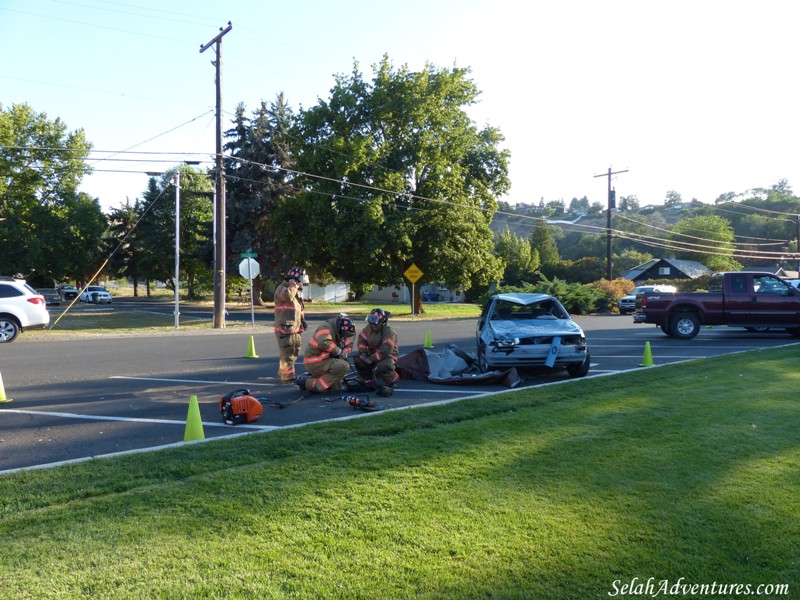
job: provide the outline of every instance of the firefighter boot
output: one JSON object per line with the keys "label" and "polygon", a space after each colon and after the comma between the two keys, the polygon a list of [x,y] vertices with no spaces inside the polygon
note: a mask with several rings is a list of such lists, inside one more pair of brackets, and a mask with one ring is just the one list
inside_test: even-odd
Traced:
{"label": "firefighter boot", "polygon": [[308,391],[307,382],[312,379],[309,373],[305,373],[298,376],[295,380],[295,382],[302,391]]}
{"label": "firefighter boot", "polygon": [[393,387],[385,384],[385,383],[377,379],[375,383],[376,385],[376,393],[383,397],[390,397],[393,392]]}

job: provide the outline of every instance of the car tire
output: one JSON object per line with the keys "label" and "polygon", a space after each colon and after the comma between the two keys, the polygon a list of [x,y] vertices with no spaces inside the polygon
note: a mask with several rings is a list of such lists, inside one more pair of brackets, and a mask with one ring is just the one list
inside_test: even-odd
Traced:
{"label": "car tire", "polygon": [[684,339],[691,339],[698,335],[700,328],[700,322],[698,317],[694,313],[688,312],[679,312],[670,319],[669,329],[673,337]]}
{"label": "car tire", "polygon": [[672,335],[669,326],[666,324],[660,324],[659,327],[663,333],[671,337]]}
{"label": "car tire", "polygon": [[20,332],[20,325],[12,318],[2,318],[0,321],[0,343],[11,343],[16,339]]}
{"label": "car tire", "polygon": [[566,368],[569,375],[573,378],[578,378],[586,376],[588,374],[590,367],[590,355],[587,349],[586,356],[584,362],[579,364],[568,365]]}
{"label": "car tire", "polygon": [[770,327],[766,326],[757,326],[753,327],[745,327],[746,330],[750,332],[758,333],[762,333],[766,332],[770,330]]}

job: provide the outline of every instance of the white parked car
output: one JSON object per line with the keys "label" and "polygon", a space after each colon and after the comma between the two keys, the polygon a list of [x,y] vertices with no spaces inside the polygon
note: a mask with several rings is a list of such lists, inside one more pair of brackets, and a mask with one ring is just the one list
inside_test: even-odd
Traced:
{"label": "white parked car", "polygon": [[9,277],[0,277],[0,343],[9,343],[15,340],[21,331],[27,328],[38,327],[43,327],[49,323],[50,317],[44,297],[39,294],[23,280]]}
{"label": "white parked car", "polygon": [[102,286],[88,286],[80,296],[79,301],[84,302],[88,302],[97,304],[104,303],[110,304],[112,301],[112,295]]}
{"label": "white parked car", "polygon": [[636,307],[635,303],[637,295],[648,292],[665,292],[674,293],[678,290],[675,286],[665,285],[645,285],[636,287],[628,294],[618,300],[618,306],[620,314],[633,313]]}

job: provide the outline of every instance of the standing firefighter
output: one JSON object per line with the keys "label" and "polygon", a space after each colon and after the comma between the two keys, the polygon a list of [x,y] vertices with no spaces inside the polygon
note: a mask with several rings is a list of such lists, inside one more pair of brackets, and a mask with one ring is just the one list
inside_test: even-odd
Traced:
{"label": "standing firefighter", "polygon": [[283,282],[276,288],[274,296],[274,329],[277,340],[279,352],[279,368],[278,373],[282,382],[292,384],[295,380],[295,363],[301,351],[301,335],[306,327],[302,295],[303,283],[309,282],[304,268],[292,268],[287,273]]}
{"label": "standing firefighter", "polygon": [[346,359],[352,351],[353,339],[356,333],[356,328],[351,318],[343,313],[336,317],[330,318],[318,327],[306,347],[304,357],[304,364],[308,372],[298,377],[296,383],[304,391],[324,393],[340,391],[343,380],[350,368],[350,364]]}
{"label": "standing firefighter", "polygon": [[387,322],[392,313],[379,308],[374,308],[367,317],[367,324],[358,336],[358,353],[354,357],[354,363],[360,378],[374,387],[379,395],[387,397],[391,395],[394,387],[399,379],[396,369],[398,354],[397,335]]}

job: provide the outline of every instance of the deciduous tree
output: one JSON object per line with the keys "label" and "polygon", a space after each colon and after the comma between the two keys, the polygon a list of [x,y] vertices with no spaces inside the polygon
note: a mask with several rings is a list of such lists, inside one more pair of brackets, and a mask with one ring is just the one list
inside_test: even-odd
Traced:
{"label": "deciduous tree", "polygon": [[700,261],[713,271],[732,270],[738,270],[742,266],[733,257],[734,230],[729,221],[719,216],[712,215],[691,217],[678,222],[671,230],[669,237],[676,247],[683,248],[675,251],[676,258]]}
{"label": "deciduous tree", "polygon": [[328,99],[300,113],[298,125],[293,133],[298,141],[297,170],[309,175],[297,182],[303,191],[278,207],[279,227],[273,228],[282,248],[320,279],[339,278],[357,283],[398,284],[404,272],[413,262],[425,273],[422,281],[441,282],[454,289],[487,284],[501,277],[501,263],[494,255],[494,240],[489,224],[497,205],[496,198],[510,188],[507,173],[508,151],[499,148],[504,138],[496,128],[477,128],[464,109],[475,102],[479,93],[466,68],[440,69],[428,64],[422,71],[411,71],[408,67],[394,68],[386,56],[374,69],[372,81],[365,80],[355,64],[351,75],[339,75]]}
{"label": "deciduous tree", "polygon": [[81,130],[70,132],[61,119],[49,120],[46,114],[36,112],[27,104],[14,104],[8,109],[0,108],[0,253],[0,272],[26,276],[37,285],[49,285],[66,277],[78,279],[84,274],[79,271],[99,258],[105,220],[98,202],[76,191],[82,177],[90,172],[85,162],[91,147]]}

